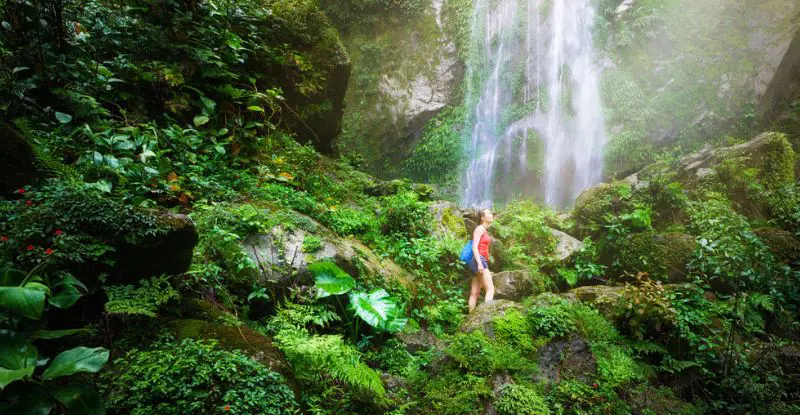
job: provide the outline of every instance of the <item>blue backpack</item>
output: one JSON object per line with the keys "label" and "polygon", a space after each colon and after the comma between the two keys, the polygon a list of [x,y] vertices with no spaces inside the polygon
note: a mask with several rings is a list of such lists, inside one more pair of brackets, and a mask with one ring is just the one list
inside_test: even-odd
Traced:
{"label": "blue backpack", "polygon": [[463,248],[460,255],[460,260],[466,264],[469,264],[474,259],[473,246],[473,240],[470,239]]}

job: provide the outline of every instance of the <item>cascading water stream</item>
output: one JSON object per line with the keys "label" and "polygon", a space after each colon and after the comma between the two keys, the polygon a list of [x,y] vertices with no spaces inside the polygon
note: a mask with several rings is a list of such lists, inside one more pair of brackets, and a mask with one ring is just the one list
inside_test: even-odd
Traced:
{"label": "cascading water stream", "polygon": [[[582,190],[600,181],[602,176],[602,149],[606,139],[599,87],[599,70],[595,65],[591,28],[595,14],[589,0],[477,0],[473,22],[473,55],[468,63],[468,92],[466,104],[471,111],[468,121],[468,146],[471,161],[462,187],[462,203],[472,207],[490,206],[498,190],[504,190],[504,195],[513,194],[515,189],[499,189],[512,183],[535,183],[537,186],[524,186],[525,190],[536,189],[533,195],[542,199],[550,206],[561,208],[571,205]],[[536,154],[529,154],[531,141],[541,140]],[[541,163],[541,169],[530,168],[532,164]]]}

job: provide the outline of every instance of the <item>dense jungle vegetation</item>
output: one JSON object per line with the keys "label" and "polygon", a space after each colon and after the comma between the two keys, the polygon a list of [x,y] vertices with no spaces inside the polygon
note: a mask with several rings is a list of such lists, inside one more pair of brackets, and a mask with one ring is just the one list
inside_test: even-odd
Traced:
{"label": "dense jungle vegetation", "polygon": [[[498,299],[467,313],[468,276],[457,256],[477,222],[476,213],[443,198],[440,185],[456,179],[441,166],[457,162],[459,151],[442,153],[455,138],[464,108],[447,108],[427,123],[420,146],[405,150],[418,156],[399,169],[414,179],[381,180],[360,170],[364,161],[355,154],[336,155],[334,138],[341,128],[344,96],[352,62],[339,34],[373,22],[377,12],[413,20],[428,3],[418,0],[317,1],[309,0],[0,0],[0,414],[501,414],[800,414],[800,201],[795,150],[800,124],[799,100],[777,124],[757,124],[749,114],[737,136],[714,141],[721,146],[682,159],[673,153],[642,161],[647,152],[635,153],[637,176],[597,185],[580,195],[572,212],[556,212],[526,199],[498,206],[491,254]],[[635,119],[635,129],[646,129],[655,117]],[[446,4],[460,17],[467,1]],[[435,154],[445,161],[422,162]]]}

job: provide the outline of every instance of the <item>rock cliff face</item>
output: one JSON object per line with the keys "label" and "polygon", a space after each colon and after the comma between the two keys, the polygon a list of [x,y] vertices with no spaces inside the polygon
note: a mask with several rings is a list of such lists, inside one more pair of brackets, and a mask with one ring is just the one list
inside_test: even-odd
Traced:
{"label": "rock cliff face", "polygon": [[365,157],[367,170],[383,178],[395,175],[406,157],[410,154],[426,123],[446,106],[459,100],[458,87],[463,78],[464,64],[459,60],[455,41],[449,33],[450,22],[448,14],[443,11],[445,0],[430,0],[422,2],[423,6],[413,17],[398,18],[387,13],[356,27],[341,28],[341,37],[352,59],[353,72],[347,87],[342,134],[337,142],[342,153],[357,152]]}

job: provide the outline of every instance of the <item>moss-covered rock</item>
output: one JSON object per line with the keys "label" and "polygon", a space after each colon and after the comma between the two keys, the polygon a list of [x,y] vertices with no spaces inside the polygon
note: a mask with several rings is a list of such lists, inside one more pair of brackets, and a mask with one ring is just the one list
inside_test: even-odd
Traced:
{"label": "moss-covered rock", "polygon": [[314,252],[304,253],[302,248],[305,237],[312,234],[302,229],[275,225],[268,234],[255,234],[248,237],[243,241],[242,246],[253,262],[258,265],[259,273],[254,278],[261,279],[263,283],[269,283],[281,286],[288,284],[290,278],[299,278],[310,285],[312,280],[307,268],[310,263],[322,261],[334,262],[342,269],[363,282],[382,286],[391,282],[400,284],[407,288],[412,288],[412,275],[389,259],[381,258],[369,248],[354,238],[342,238],[312,219],[307,218],[317,231],[313,234],[321,240],[321,247]]}
{"label": "moss-covered rock", "polygon": [[785,263],[788,263],[800,260],[800,240],[793,233],[777,228],[764,227],[754,230],[754,233],[767,245],[777,261]]}
{"label": "moss-covered rock", "polygon": [[524,307],[519,303],[507,300],[495,300],[487,303],[485,302],[478,305],[467,317],[462,324],[460,328],[461,332],[469,333],[478,330],[480,330],[490,338],[494,338],[494,320],[499,317],[505,316],[509,312],[513,310],[520,312],[524,312]]}
{"label": "moss-covered rock", "polygon": [[244,326],[232,327],[200,320],[188,319],[169,321],[168,326],[177,339],[189,338],[194,339],[214,339],[218,341],[220,347],[230,350],[239,350],[271,369],[284,375],[289,379],[293,378],[291,367],[280,350],[273,344],[272,340]]}
{"label": "moss-covered rock", "polygon": [[618,270],[622,272],[634,273],[641,272],[649,273],[652,278],[675,283],[686,281],[687,266],[694,256],[696,245],[695,238],[691,235],[679,233],[659,234],[652,232],[633,234],[621,241],[617,254]]}
{"label": "moss-covered rock", "polygon": [[463,213],[453,202],[442,201],[431,204],[430,208],[434,221],[434,226],[433,235],[438,238],[448,238],[463,239],[467,238],[467,234],[466,225],[463,217]]}
{"label": "moss-covered rock", "polygon": [[164,274],[173,275],[178,275],[188,270],[192,261],[193,250],[199,240],[199,235],[194,223],[188,216],[181,214],[176,214],[166,211],[152,211],[159,232],[155,235],[148,235],[135,238],[122,238],[117,249],[119,254],[118,267],[126,278],[140,278]]}
{"label": "moss-covered rock", "polygon": [[[733,146],[714,149],[707,147],[697,153],[685,156],[679,160],[677,167],[678,179],[686,186],[692,188],[706,181],[715,175],[720,166],[728,165],[728,168],[733,164],[740,168],[754,168],[757,172],[757,180],[768,190],[778,189],[783,185],[793,183],[795,178],[794,169],[795,155],[791,145],[784,134],[773,132],[765,132],[747,142]],[[725,181],[726,176],[719,179]],[[743,170],[738,170],[740,176]]]}
{"label": "moss-covered rock", "polygon": [[0,194],[10,194],[23,186],[35,184],[45,178],[58,176],[59,164],[45,157],[19,132],[8,124],[0,122]]}
{"label": "moss-covered rock", "polygon": [[573,212],[572,217],[575,222],[574,229],[574,234],[579,238],[583,238],[587,236],[596,236],[601,230],[601,224],[604,223],[604,216],[608,213],[620,212],[630,203],[623,198],[631,192],[631,184],[622,181],[610,183],[602,183],[588,189],[581,193],[576,200]]}
{"label": "moss-covered rock", "polygon": [[566,338],[556,339],[537,350],[537,359],[539,363],[539,372],[536,376],[536,380],[556,383],[565,379],[575,379],[585,380],[597,373],[597,362],[585,340],[574,334]]}
{"label": "moss-covered rock", "polygon": [[584,286],[573,289],[564,294],[565,298],[576,300],[590,304],[592,304],[601,299],[605,300],[619,297],[624,287],[620,286],[609,286],[600,285],[596,286]]}

